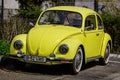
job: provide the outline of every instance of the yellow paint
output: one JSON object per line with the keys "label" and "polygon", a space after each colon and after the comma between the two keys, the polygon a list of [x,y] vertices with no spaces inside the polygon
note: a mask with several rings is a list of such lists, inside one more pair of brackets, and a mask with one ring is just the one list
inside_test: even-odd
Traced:
{"label": "yellow paint", "polygon": [[[104,57],[104,54],[106,46],[109,40],[111,41],[111,39],[109,35],[105,33],[104,33],[103,29],[99,30],[98,31],[98,26],[96,26],[96,30],[85,31],[84,28],[86,16],[91,15],[96,15],[100,16],[99,14],[92,10],[86,8],[78,7],[66,6],[63,6],[59,7],[54,7],[46,10],[60,10],[71,11],[79,13],[82,15],[83,23],[82,21],[82,26],[81,28],[77,28],[68,26],[60,25],[51,25],[53,24],[45,25],[39,25],[38,22],[40,18],[40,16],[38,19],[34,28],[31,29],[28,34],[23,34],[16,36],[13,40],[11,44],[10,51],[11,54],[16,55],[18,51],[14,49],[13,45],[16,40],[22,40],[24,45],[22,49],[20,50],[23,52],[27,55],[43,56],[48,57],[49,57],[50,54],[53,53],[56,55],[56,59],[57,58],[74,59],[77,50],[79,46],[83,46],[84,47],[85,57],[86,61],[85,59],[86,62],[88,58],[99,56]],[[61,54],[59,51],[59,46],[63,44],[67,44],[69,48],[69,51],[65,54]],[[97,19],[96,17],[96,24],[98,24]],[[99,36],[95,36],[98,34],[99,34]],[[49,64],[51,63],[47,63],[45,64]]]}

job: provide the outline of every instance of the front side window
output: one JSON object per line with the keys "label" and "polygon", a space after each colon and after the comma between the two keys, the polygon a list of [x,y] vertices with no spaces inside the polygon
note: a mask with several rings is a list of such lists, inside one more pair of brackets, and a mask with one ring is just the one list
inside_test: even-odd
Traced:
{"label": "front side window", "polygon": [[85,21],[85,30],[95,30],[96,28],[96,24],[95,15],[91,15],[87,16],[87,17]]}
{"label": "front side window", "polygon": [[81,14],[73,12],[67,11],[60,11],[56,10],[58,11],[54,10],[52,11],[48,11],[44,12],[39,21],[39,25],[48,24],[54,24],[67,25],[75,27],[79,27],[77,28],[81,27],[82,23],[82,18]]}

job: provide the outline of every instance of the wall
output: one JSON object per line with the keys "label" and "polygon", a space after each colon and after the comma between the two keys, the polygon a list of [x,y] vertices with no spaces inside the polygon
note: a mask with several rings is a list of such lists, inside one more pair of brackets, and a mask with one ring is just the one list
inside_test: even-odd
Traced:
{"label": "wall", "polygon": [[19,9],[19,5],[17,0],[4,0],[4,8],[11,9]]}
{"label": "wall", "polygon": [[75,6],[84,6],[94,10],[94,0],[75,0]]}
{"label": "wall", "polygon": [[19,5],[17,0],[4,0],[4,19],[8,19],[9,17],[17,14],[18,13]]}

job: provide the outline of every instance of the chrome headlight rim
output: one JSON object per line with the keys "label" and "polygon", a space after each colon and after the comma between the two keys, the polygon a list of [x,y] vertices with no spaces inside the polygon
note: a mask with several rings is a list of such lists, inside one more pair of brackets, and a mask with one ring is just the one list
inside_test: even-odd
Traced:
{"label": "chrome headlight rim", "polygon": [[62,44],[61,46],[60,44],[59,51],[61,54],[66,54],[69,50],[69,48],[67,44]]}
{"label": "chrome headlight rim", "polygon": [[16,40],[14,43],[14,47],[16,50],[20,50],[23,46],[23,42],[20,40]]}

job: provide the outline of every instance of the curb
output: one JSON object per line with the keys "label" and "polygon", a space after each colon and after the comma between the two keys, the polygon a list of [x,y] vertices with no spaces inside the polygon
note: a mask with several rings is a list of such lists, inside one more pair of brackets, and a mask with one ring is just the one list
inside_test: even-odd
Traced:
{"label": "curb", "polygon": [[110,57],[119,58],[120,58],[120,54],[110,54]]}

